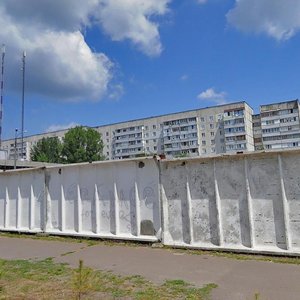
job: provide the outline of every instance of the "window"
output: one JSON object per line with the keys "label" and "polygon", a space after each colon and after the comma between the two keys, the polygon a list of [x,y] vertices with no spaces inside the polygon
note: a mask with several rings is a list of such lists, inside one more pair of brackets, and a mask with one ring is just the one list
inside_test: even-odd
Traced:
{"label": "window", "polygon": [[209,121],[212,122],[214,121],[214,116],[209,116]]}
{"label": "window", "polygon": [[155,145],[154,148],[155,152],[157,149],[157,147]]}
{"label": "window", "polygon": [[156,129],[156,125],[153,125],[153,129]]}
{"label": "window", "polygon": [[201,122],[205,122],[205,117],[202,117],[200,118]]}
{"label": "window", "polygon": [[156,136],[156,132],[153,132],[153,136]]}
{"label": "window", "polygon": [[202,146],[205,146],[206,145],[206,141],[202,141]]}
{"label": "window", "polygon": [[202,153],[205,154],[206,154],[206,149],[202,149]]}
{"label": "window", "polygon": [[148,126],[145,126],[145,130],[148,130]]}
{"label": "window", "polygon": [[202,131],[203,130],[205,130],[205,125],[203,123],[201,126]]}
{"label": "window", "polygon": [[205,133],[202,133],[202,138],[205,138]]}
{"label": "window", "polygon": [[214,132],[210,132],[210,134],[212,137],[216,134]]}
{"label": "window", "polygon": [[106,136],[109,136],[109,132],[106,132]]}
{"label": "window", "polygon": [[210,129],[214,129],[214,124],[210,124]]}

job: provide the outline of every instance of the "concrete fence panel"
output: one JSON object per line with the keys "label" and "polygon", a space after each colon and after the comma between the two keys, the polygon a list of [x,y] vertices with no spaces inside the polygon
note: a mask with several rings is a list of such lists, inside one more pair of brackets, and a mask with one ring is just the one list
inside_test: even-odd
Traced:
{"label": "concrete fence panel", "polygon": [[156,241],[161,233],[160,219],[159,186],[158,168],[154,159],[146,159],[138,160],[110,162],[50,168],[46,170],[47,226],[46,232],[50,233],[115,238]]}
{"label": "concrete fence panel", "polygon": [[16,172],[7,172],[1,173],[0,180],[0,230],[7,231],[32,232],[41,232],[44,228],[44,200],[45,190],[44,171],[40,169],[34,170],[24,170]]}
{"label": "concrete fence panel", "polygon": [[265,253],[269,252],[282,253],[300,253],[300,157],[299,152],[288,151],[277,153],[266,153],[206,158],[171,160],[161,161],[160,172],[162,187],[162,194],[164,229],[163,240],[164,244],[168,245],[208,249],[223,249]]}

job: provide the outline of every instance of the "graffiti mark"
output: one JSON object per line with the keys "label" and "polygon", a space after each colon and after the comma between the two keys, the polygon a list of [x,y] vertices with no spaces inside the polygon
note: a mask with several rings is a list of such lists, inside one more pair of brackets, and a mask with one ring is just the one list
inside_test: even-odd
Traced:
{"label": "graffiti mark", "polygon": [[81,213],[81,217],[84,218],[89,218],[91,215],[91,211],[84,211]]}
{"label": "graffiti mark", "polygon": [[150,209],[153,209],[155,204],[155,193],[153,188],[149,186],[147,187],[145,187],[143,191],[143,197],[145,202],[145,206]]}
{"label": "graffiti mark", "polygon": [[110,213],[104,210],[101,212],[101,217],[105,219],[108,219],[109,221],[110,217]]}

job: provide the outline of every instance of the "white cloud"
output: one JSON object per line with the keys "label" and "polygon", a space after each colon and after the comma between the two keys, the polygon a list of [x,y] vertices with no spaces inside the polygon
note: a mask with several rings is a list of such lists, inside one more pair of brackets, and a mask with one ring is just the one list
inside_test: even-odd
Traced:
{"label": "white cloud", "polygon": [[143,52],[150,56],[155,56],[160,54],[162,50],[158,28],[158,23],[151,21],[152,17],[158,16],[166,14],[168,10],[167,5],[172,0],[100,0],[100,8],[97,14],[100,23],[106,33],[115,41],[130,40]]}
{"label": "white cloud", "polygon": [[[49,0],[28,0],[24,1],[14,0],[1,0],[0,5],[0,44],[6,44],[6,63],[5,67],[6,87],[13,90],[19,91],[21,86],[21,76],[20,72],[22,51],[26,50],[27,54],[26,61],[26,92],[44,95],[60,100],[77,101],[88,100],[99,101],[106,93],[111,93],[114,85],[110,86],[114,73],[114,65],[104,53],[92,51],[86,42],[83,33],[86,27],[97,25],[101,27],[113,40],[118,41],[129,40],[147,55],[159,55],[162,50],[158,28],[159,26],[152,18],[165,14],[168,10],[167,6],[170,0],[61,0],[57,1]],[[116,86],[119,96],[120,88]]]}
{"label": "white cloud", "polygon": [[[74,17],[74,11],[68,11],[67,4],[71,7],[73,3],[67,0],[59,2],[60,5],[49,4],[54,1],[43,1],[33,0],[25,1],[5,0],[0,3],[0,42],[6,43],[6,82],[9,89],[20,90],[21,84],[20,73],[22,49],[27,51],[26,63],[26,92],[40,94],[60,99],[75,100],[99,100],[105,94],[112,75],[112,64],[107,56],[102,53],[94,53],[86,43],[82,34],[79,30],[82,21],[86,21],[85,12],[78,16]],[[59,9],[64,9],[65,14],[59,14]],[[47,9],[51,12],[47,16]],[[65,17],[65,22],[60,22]]]}
{"label": "white cloud", "polygon": [[227,94],[225,93],[227,92],[217,92],[212,88],[210,88],[205,91],[202,92],[196,97],[201,100],[205,100],[216,103],[216,104],[221,105],[227,103],[226,99],[225,99]]}
{"label": "white cloud", "polygon": [[73,128],[77,126],[79,126],[79,124],[72,122],[71,123],[63,125],[64,124],[56,124],[49,126],[46,130],[46,132],[51,132],[63,130]]}
{"label": "white cloud", "polygon": [[180,78],[181,81],[185,81],[188,80],[189,76],[187,74],[183,74]]}
{"label": "white cloud", "polygon": [[247,32],[264,33],[278,40],[286,40],[290,38],[300,30],[300,0],[236,0],[236,5],[227,15],[227,19],[230,24],[242,31]]}
{"label": "white cloud", "polygon": [[122,84],[118,83],[119,84],[111,85],[111,90],[108,96],[110,98],[108,99],[115,100],[119,100],[124,94],[125,93],[124,88]]}

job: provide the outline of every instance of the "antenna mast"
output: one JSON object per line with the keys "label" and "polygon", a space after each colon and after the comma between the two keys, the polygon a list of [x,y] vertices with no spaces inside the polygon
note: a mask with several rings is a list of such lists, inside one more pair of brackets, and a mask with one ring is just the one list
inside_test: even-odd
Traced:
{"label": "antenna mast", "polygon": [[23,66],[22,67],[22,82],[23,80],[22,89],[22,112],[21,129],[21,158],[24,159],[23,148],[24,150],[24,109],[25,91],[25,63],[26,53],[27,52],[23,51],[22,62]]}
{"label": "antenna mast", "polygon": [[1,50],[1,84],[0,101],[0,148],[1,150],[2,142],[2,128],[3,110],[3,103],[4,85],[4,68],[5,50],[5,46],[3,43]]}

